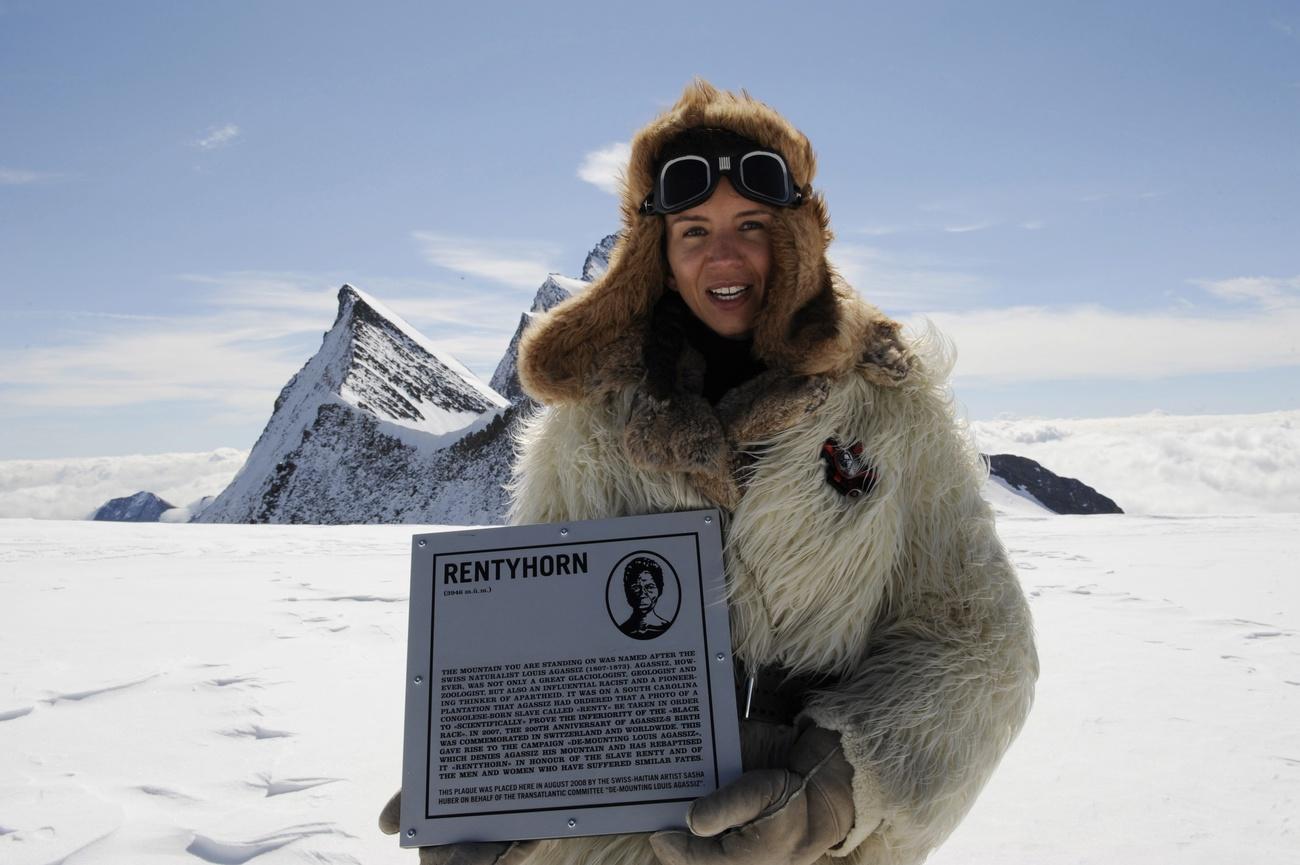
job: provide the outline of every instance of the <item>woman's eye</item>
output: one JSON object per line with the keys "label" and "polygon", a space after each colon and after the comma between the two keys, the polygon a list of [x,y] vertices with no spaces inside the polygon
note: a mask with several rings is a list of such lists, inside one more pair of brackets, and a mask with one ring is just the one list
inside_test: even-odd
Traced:
{"label": "woman's eye", "polygon": [[767,225],[763,221],[748,220],[741,224],[741,230],[751,230],[755,229],[762,230],[766,229]]}
{"label": "woman's eye", "polygon": [[692,226],[682,233],[682,237],[703,236],[705,232],[703,228],[699,226]]}

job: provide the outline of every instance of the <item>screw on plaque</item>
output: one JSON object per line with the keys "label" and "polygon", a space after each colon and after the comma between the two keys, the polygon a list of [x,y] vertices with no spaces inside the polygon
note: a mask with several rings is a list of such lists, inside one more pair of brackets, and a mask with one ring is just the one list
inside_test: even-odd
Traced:
{"label": "screw on plaque", "polygon": [[725,657],[724,653],[720,652],[715,655],[716,661],[724,661]]}
{"label": "screw on plaque", "polygon": [[712,520],[712,516],[705,516],[704,521],[707,524],[711,524]]}
{"label": "screw on plaque", "polygon": [[418,546],[421,547],[425,547],[427,542],[423,539],[418,540]]}
{"label": "screw on plaque", "polygon": [[567,536],[569,532],[569,528],[561,528],[559,533],[563,536]]}
{"label": "screw on plaque", "polygon": [[423,677],[419,675],[416,675],[413,680],[415,685],[421,685],[423,681]]}
{"label": "screw on plaque", "polygon": [[416,834],[416,830],[413,828],[409,828],[406,833],[408,838],[413,838]]}
{"label": "screw on plaque", "polygon": [[567,822],[567,826],[571,829],[576,827],[577,823],[576,819],[570,818]]}

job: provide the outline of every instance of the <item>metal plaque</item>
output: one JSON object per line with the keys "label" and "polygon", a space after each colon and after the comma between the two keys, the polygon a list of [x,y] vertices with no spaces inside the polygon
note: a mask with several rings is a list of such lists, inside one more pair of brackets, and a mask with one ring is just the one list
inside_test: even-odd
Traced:
{"label": "metal plaque", "polygon": [[640,832],[683,826],[688,804],[739,776],[741,763],[718,511],[707,510],[558,524],[543,524],[417,535],[413,537],[400,843],[406,846]]}

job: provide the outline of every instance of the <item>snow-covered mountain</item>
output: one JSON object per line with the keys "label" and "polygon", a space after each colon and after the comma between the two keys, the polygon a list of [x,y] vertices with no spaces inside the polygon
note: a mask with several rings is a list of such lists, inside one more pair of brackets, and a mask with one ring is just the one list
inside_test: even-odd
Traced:
{"label": "snow-covered mountain", "polygon": [[348,284],[340,288],[338,316],[318,351],[279,393],[271,418],[236,478],[195,521],[209,523],[467,522],[499,512],[499,507],[456,509],[481,495],[457,495],[475,467],[445,464],[447,447],[469,433],[489,425],[507,402],[456,360],[436,348],[426,338],[377,300]]}
{"label": "snow-covered mountain", "polygon": [[583,265],[581,279],[586,282],[595,282],[608,269],[609,259],[620,236],[619,232],[605,236],[588,255]]}
{"label": "snow-covered mountain", "polygon": [[522,314],[516,330],[491,379],[491,388],[515,405],[526,399],[518,378],[517,367],[519,342],[534,316],[548,311],[561,302],[584,289],[586,282],[556,274],[549,274],[537,293],[530,309]]}
{"label": "snow-covered mountain", "polygon": [[611,234],[602,239],[588,254],[583,265],[581,279],[575,279],[556,274],[549,274],[539,289],[529,310],[522,314],[516,330],[490,381],[491,387],[514,405],[524,401],[526,397],[519,383],[517,372],[518,348],[522,335],[534,316],[550,310],[564,300],[583,290],[590,283],[598,279],[608,267],[609,259],[619,235]]}
{"label": "snow-covered mountain", "polygon": [[1059,476],[1033,459],[1012,454],[995,454],[986,457],[990,470],[990,484],[1002,483],[1012,492],[1029,497],[1048,511],[1059,514],[1081,514],[1124,513],[1114,501],[1083,482],[1073,478]]}

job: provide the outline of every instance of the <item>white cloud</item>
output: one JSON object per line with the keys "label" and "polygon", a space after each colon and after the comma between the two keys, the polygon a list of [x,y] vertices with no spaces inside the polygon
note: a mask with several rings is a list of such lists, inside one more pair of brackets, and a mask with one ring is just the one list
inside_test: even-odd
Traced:
{"label": "white cloud", "polygon": [[1238,302],[1250,302],[1272,309],[1294,306],[1300,304],[1300,276],[1288,278],[1260,277],[1239,277],[1216,281],[1198,280],[1193,282],[1214,295],[1226,300]]}
{"label": "white cloud", "polygon": [[852,286],[875,304],[896,309],[911,310],[949,306],[962,306],[985,293],[986,285],[982,278],[938,259],[889,252],[878,247],[836,241],[827,253],[830,261]]}
{"label": "white cloud", "polygon": [[431,231],[417,231],[412,234],[420,245],[424,257],[431,263],[463,274],[477,276],[522,289],[535,289],[541,285],[548,273],[558,272],[554,263],[559,254],[559,248],[551,244],[524,241],[514,242],[479,239],[452,235]]}
{"label": "white cloud", "polygon": [[0,461],[0,518],[83,519],[110,499],[130,495],[142,490],[152,492],[175,506],[185,506],[207,495],[216,495],[227,485],[246,459],[247,451],[225,448],[210,452],[65,459]]}
{"label": "white cloud", "polygon": [[194,146],[204,150],[211,150],[226,146],[233,142],[240,134],[240,128],[234,124],[227,124],[220,127],[211,127],[205,136],[195,141]]}
{"label": "white cloud", "polygon": [[0,185],[27,185],[57,178],[59,175],[53,173],[16,169],[0,168]]}
{"label": "white cloud", "polygon": [[980,231],[993,227],[996,223],[989,221],[982,221],[980,222],[945,226],[943,230],[948,233],[967,233]]}
{"label": "white cloud", "polygon": [[113,407],[172,401],[209,404],[213,409],[254,420],[265,417],[276,393],[317,347],[315,343],[331,323],[332,293],[319,281],[297,276],[299,294],[313,302],[284,303],[295,277],[282,275],[234,274],[222,277],[181,277],[210,287],[202,300],[212,309],[206,314],[178,316],[92,316],[98,322],[93,330],[83,329],[68,333],[59,343],[20,350],[0,351],[0,386],[6,403],[14,409],[75,409],[85,407]]}
{"label": "white cloud", "polygon": [[181,280],[211,287],[212,293],[206,298],[207,302],[223,307],[263,310],[295,311],[313,314],[333,309],[336,305],[337,290],[344,280],[340,278],[302,274],[252,271],[236,271],[214,276],[198,274],[182,274],[178,276]]}
{"label": "white cloud", "polygon": [[[110,408],[173,401],[204,405],[213,421],[254,423],[266,420],[276,393],[318,348],[320,336],[333,322],[341,276],[284,273],[238,272],[210,276],[190,274],[179,278],[203,287],[207,314],[179,316],[129,316],[60,312],[60,316],[94,319],[94,330],[83,327],[56,344],[0,352],[0,398],[14,413],[57,409]],[[449,288],[421,281],[357,280],[359,287],[376,289],[376,296],[480,376],[491,376],[527,304],[509,289]]]}
{"label": "white cloud", "polygon": [[51,408],[105,407],[169,401],[209,402],[247,412],[249,417],[264,413],[274,394],[306,358],[300,345],[292,348],[285,346],[286,337],[303,336],[306,330],[322,331],[321,321],[294,321],[280,317],[244,315],[230,317],[188,318],[107,333],[95,333],[63,345],[0,353],[0,382],[10,407]]}
{"label": "white cloud", "polygon": [[1144,514],[1300,512],[1300,410],[1253,415],[1187,417],[1151,415],[1141,417],[1077,420],[1008,420],[973,422],[972,427],[981,450],[986,453],[1013,453],[1035,459],[1055,473],[1079,479],[1115,500],[1126,512]]}
{"label": "white cloud", "polygon": [[1047,381],[1066,379],[1104,379],[1131,380],[1300,366],[1300,307],[1237,313],[1170,311],[1142,312],[1117,311],[1094,305],[1065,308],[1023,307],[933,313],[926,316],[958,348],[959,358],[956,369],[959,378],[1003,382]]}
{"label": "white cloud", "polygon": [[596,186],[607,193],[617,195],[629,160],[631,151],[629,142],[617,142],[586,154],[577,172],[579,178]]}
{"label": "white cloud", "polygon": [[873,237],[888,236],[914,229],[914,226],[905,225],[883,224],[876,224],[856,229],[855,233]]}

